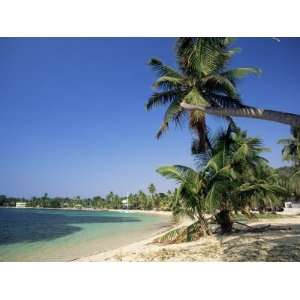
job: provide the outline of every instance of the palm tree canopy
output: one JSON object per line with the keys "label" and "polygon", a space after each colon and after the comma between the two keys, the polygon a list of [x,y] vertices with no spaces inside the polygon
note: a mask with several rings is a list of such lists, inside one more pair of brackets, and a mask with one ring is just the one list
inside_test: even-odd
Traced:
{"label": "palm tree canopy", "polygon": [[262,72],[257,68],[238,68],[230,70],[227,66],[230,60],[238,50],[231,47],[233,39],[229,38],[178,38],[176,45],[176,53],[178,70],[164,64],[159,60],[154,58],[150,60],[149,64],[156,73],[158,77],[153,86],[156,90],[149,99],[146,105],[147,111],[159,106],[167,106],[161,127],[157,133],[157,139],[169,128],[169,124],[173,122],[177,125],[181,125],[184,118],[188,117],[190,121],[190,128],[196,133],[200,149],[202,151],[205,144],[205,136],[207,132],[205,117],[205,112],[198,111],[194,111],[188,114],[184,110],[179,104],[183,101],[190,104],[205,105],[209,105],[215,107],[242,107],[241,99],[237,89],[237,81],[247,75],[252,74],[258,75]]}
{"label": "palm tree canopy", "polygon": [[211,140],[212,149],[205,154],[197,154],[196,159],[201,161],[197,170],[184,166],[178,165],[161,167],[156,172],[169,179],[175,180],[179,185],[177,196],[177,204],[180,203],[179,207],[189,215],[199,215],[205,212],[213,212],[217,209],[241,209],[252,202],[267,202],[268,204],[276,200],[274,195],[284,192],[284,189],[278,184],[276,172],[267,164],[267,160],[261,156],[262,152],[269,150],[264,148],[260,139],[256,137],[250,137],[243,131],[230,125],[226,131],[223,130],[216,134]]}
{"label": "palm tree canopy", "polygon": [[292,161],[295,166],[298,166],[300,163],[300,127],[291,127],[291,138],[278,140],[278,143],[284,145],[282,152],[283,158],[284,160],[288,161]]}
{"label": "palm tree canopy", "polygon": [[201,176],[203,175],[189,167],[178,165],[172,166],[164,166],[157,169],[157,172],[163,176],[169,179],[175,180],[179,185],[179,187],[176,191],[176,195],[174,199],[174,203],[173,208],[177,208],[173,211],[178,214],[183,213],[188,214],[192,219],[196,216],[202,216],[204,202],[202,193],[204,185],[204,180]]}
{"label": "palm tree canopy", "polygon": [[[258,167],[266,163],[266,159],[261,156],[262,152],[267,151],[262,145],[262,141],[256,137],[248,137],[246,133],[238,128],[230,125],[226,131],[220,131],[212,140],[213,149],[209,154],[209,159],[206,158],[206,165],[202,167],[207,175],[208,188],[207,201],[209,204],[210,210],[217,207],[231,209],[232,206],[237,207],[241,207],[245,204],[243,198],[242,192],[239,188],[244,184],[256,183],[259,174],[257,172]],[[200,156],[196,158],[202,160],[204,156]]]}
{"label": "palm tree canopy", "polygon": [[156,188],[154,184],[152,182],[148,187],[148,192],[149,190],[150,194],[154,194],[156,192]]}

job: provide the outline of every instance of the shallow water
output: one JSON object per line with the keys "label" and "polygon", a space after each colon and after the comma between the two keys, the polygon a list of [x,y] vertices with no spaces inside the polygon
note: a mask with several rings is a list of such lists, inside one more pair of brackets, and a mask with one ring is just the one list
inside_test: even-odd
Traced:
{"label": "shallow water", "polygon": [[30,209],[0,208],[0,261],[69,261],[84,256],[91,255],[103,251],[119,247],[126,244],[140,240],[153,233],[163,226],[169,225],[170,217],[135,213],[131,213],[100,211],[88,211],[49,209]]}

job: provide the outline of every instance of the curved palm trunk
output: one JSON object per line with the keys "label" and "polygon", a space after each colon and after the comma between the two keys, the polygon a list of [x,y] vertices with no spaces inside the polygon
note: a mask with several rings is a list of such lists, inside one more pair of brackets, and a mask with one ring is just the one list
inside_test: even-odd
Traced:
{"label": "curved palm trunk", "polygon": [[220,116],[225,116],[242,117],[259,119],[266,120],[287,124],[293,126],[300,126],[300,115],[289,113],[270,110],[261,109],[249,106],[247,106],[240,108],[219,108],[207,107],[195,105],[188,104],[182,101],[181,107],[188,111],[199,110],[203,111],[206,113],[215,115]]}
{"label": "curved palm trunk", "polygon": [[205,235],[203,236],[209,235],[211,234],[211,230],[210,229],[207,221],[204,216],[202,216],[202,215],[198,217],[198,219],[197,223],[200,224],[197,226],[199,226],[198,230],[201,232],[199,233]]}

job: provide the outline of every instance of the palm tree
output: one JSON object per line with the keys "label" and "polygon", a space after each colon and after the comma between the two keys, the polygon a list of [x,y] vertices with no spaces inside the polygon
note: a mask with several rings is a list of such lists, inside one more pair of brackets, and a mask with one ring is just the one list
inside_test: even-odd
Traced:
{"label": "palm tree", "polygon": [[178,189],[179,198],[176,199],[181,203],[175,205],[176,209],[196,218],[203,223],[202,230],[207,226],[203,213],[214,213],[223,233],[231,232],[233,224],[231,213],[233,210],[242,209],[252,201],[268,196],[270,202],[275,194],[283,190],[272,179],[270,174],[268,179],[265,166],[267,162],[260,154],[267,149],[262,147],[261,139],[248,137],[246,133],[230,125],[226,131],[222,131],[215,136],[211,141],[212,149],[206,153],[197,155],[197,159],[200,160],[199,166],[199,170],[194,170],[190,168],[182,166],[167,166],[159,168],[158,172],[162,175],[168,178],[175,179],[180,185]]}
{"label": "palm tree", "polygon": [[[217,220],[221,227],[223,233],[231,232],[233,223],[230,212],[239,210],[243,211],[248,206],[252,206],[254,201],[259,201],[265,205],[267,202],[272,205],[273,202],[278,202],[276,196],[284,192],[277,181],[276,174],[268,165],[268,161],[260,155],[269,149],[262,147],[262,141],[256,137],[248,137],[246,132],[236,127],[229,126],[227,131],[218,135],[215,145],[214,153],[210,159],[206,168],[213,166],[212,170],[218,168],[227,166],[232,172],[232,176],[223,182],[219,183],[220,188],[217,186],[211,189],[211,196],[213,200],[218,202],[220,211],[217,215]],[[208,170],[210,174],[213,171]]]}
{"label": "palm tree", "polygon": [[278,141],[279,144],[283,144],[284,146],[282,151],[283,159],[287,161],[291,161],[292,162],[294,167],[298,168],[300,165],[300,127],[291,127],[291,138],[287,139],[282,139]]}
{"label": "palm tree", "polygon": [[241,184],[239,188],[239,192],[244,198],[248,200],[247,203],[250,207],[254,207],[258,208],[261,213],[267,208],[271,208],[275,205],[281,206],[281,200],[279,196],[286,195],[287,191],[282,185],[280,181],[280,177],[276,171],[265,163],[261,162],[261,163],[257,165],[254,176],[248,180],[248,182]]}
{"label": "palm tree", "polygon": [[156,188],[154,184],[152,183],[148,186],[148,190],[152,197],[152,199],[154,195],[156,192]]}
{"label": "palm tree", "polygon": [[191,168],[185,166],[177,165],[172,166],[164,166],[157,169],[157,172],[163,176],[169,179],[175,180],[180,186],[176,189],[176,194],[173,199],[173,203],[172,205],[174,214],[177,215],[185,214],[192,218],[197,220],[197,227],[200,231],[200,235],[206,235],[211,233],[204,215],[205,211],[205,198],[204,192],[205,180],[202,174]]}
{"label": "palm tree", "polygon": [[148,197],[147,196],[144,192],[140,190],[135,198],[136,198],[137,204],[137,208],[140,208],[146,210],[144,209],[148,209],[149,205]]}
{"label": "palm tree", "polygon": [[[208,105],[218,108],[238,108],[243,107],[236,85],[238,79],[240,79],[249,74],[260,74],[260,70],[256,68],[239,68],[228,70],[226,67],[229,61],[238,50],[230,47],[233,40],[232,38],[178,38],[176,45],[176,50],[178,70],[170,67],[164,64],[158,59],[151,59],[149,64],[158,75],[158,79],[154,82],[153,87],[158,90],[149,98],[145,109],[150,110],[159,106],[168,106],[161,126],[157,134],[158,139],[169,127],[170,122],[174,122],[177,125],[181,125],[184,118],[188,117],[190,127],[196,134],[196,139],[194,143],[194,148],[199,152],[205,151],[209,145],[205,115],[205,111],[193,110],[188,115],[180,104],[182,102],[197,105]],[[232,121],[229,116],[225,119]]]}
{"label": "palm tree", "polygon": [[203,113],[207,113],[221,117],[242,117],[258,119],[267,120],[285,124],[290,125],[296,127],[300,127],[300,115],[284,112],[276,111],[248,106],[244,105],[239,107],[224,108],[216,107],[205,105],[198,105],[190,104],[183,100],[180,105],[184,110],[192,112],[199,111]]}
{"label": "palm tree", "polygon": [[157,197],[155,196],[156,190],[156,188],[154,184],[152,183],[148,186],[148,190],[151,195],[151,199],[152,205],[153,206],[157,209],[158,208],[158,204],[156,200]]}

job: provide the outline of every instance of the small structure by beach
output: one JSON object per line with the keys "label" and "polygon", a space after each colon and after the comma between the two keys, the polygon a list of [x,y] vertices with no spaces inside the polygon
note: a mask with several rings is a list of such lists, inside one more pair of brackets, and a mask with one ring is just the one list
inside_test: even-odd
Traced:
{"label": "small structure by beach", "polygon": [[82,209],[82,205],[81,204],[77,204],[73,207],[80,210]]}
{"label": "small structure by beach", "polygon": [[122,208],[124,209],[128,209],[129,207],[129,202],[127,197],[126,199],[122,200]]}
{"label": "small structure by beach", "polygon": [[25,208],[26,206],[26,202],[16,202],[16,208]]}

